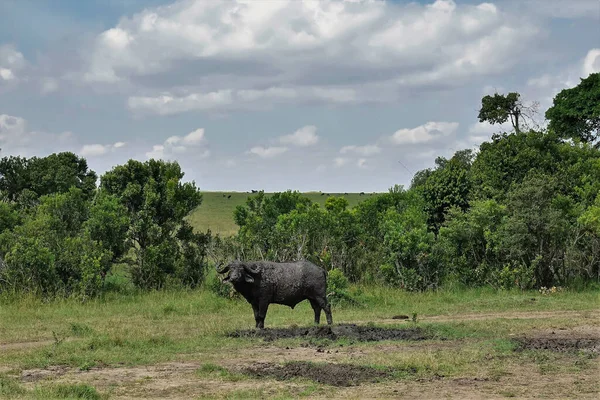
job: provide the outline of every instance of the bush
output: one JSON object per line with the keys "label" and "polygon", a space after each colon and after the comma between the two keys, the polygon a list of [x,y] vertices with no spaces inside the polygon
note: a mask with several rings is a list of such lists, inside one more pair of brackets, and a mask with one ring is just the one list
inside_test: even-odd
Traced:
{"label": "bush", "polygon": [[359,302],[351,296],[348,291],[349,281],[340,269],[332,269],[328,274],[327,280],[328,288],[327,298],[331,305],[337,305],[346,304],[355,305]]}
{"label": "bush", "polygon": [[240,296],[230,283],[223,282],[218,276],[214,275],[208,279],[206,286],[209,290],[218,296],[224,298],[230,299],[239,298]]}

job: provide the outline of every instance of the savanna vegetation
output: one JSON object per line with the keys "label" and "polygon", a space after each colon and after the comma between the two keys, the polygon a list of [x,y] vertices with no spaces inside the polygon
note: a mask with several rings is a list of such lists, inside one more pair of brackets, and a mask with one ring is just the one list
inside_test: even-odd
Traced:
{"label": "savanna vegetation", "polygon": [[[374,391],[353,392],[360,398],[375,393],[385,397],[419,384],[434,393],[459,394],[462,383],[484,395],[529,396],[513,370],[543,396],[590,395],[597,393],[598,291],[600,277],[600,74],[592,74],[576,87],[559,92],[547,114],[548,128],[534,129],[526,123],[533,109],[522,104],[518,92],[483,97],[479,121],[500,124],[510,120],[514,129],[481,144],[478,151],[460,150],[450,158],[437,157],[434,167],[416,173],[409,188],[393,185],[387,193],[320,195],[295,192],[238,194],[202,193],[194,183],[186,182],[179,164],[160,160],[134,161],[117,166],[100,177],[88,168],[86,160],[69,152],[44,157],[3,157],[0,167],[0,398],[101,398],[109,396],[220,397],[347,397],[353,393],[300,379],[292,385],[259,384],[238,366],[251,361],[295,361],[345,363],[373,369],[394,382],[391,394],[373,383],[366,386]],[[252,325],[250,307],[216,276],[213,267],[234,259],[284,261],[307,259],[327,270],[335,322],[381,322],[391,326],[408,324],[419,332],[419,342],[372,344],[346,337],[283,339],[274,347],[250,337],[232,337],[227,334]],[[309,306],[303,303],[295,313],[274,306],[267,325],[286,326],[311,322]],[[555,329],[578,333],[575,343],[552,341],[552,347],[535,347],[536,340],[514,341],[530,334],[533,328],[547,333]],[[209,196],[212,209],[223,218],[222,229],[208,229],[203,209]],[[563,377],[561,390],[550,387],[558,375]],[[293,350],[317,348],[315,355]],[[113,377],[105,368],[118,367]]]}

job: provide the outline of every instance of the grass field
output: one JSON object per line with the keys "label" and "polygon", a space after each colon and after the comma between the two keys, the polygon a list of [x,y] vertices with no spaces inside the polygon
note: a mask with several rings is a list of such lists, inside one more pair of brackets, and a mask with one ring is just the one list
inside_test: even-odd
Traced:
{"label": "grass field", "polygon": [[[197,229],[201,231],[205,231],[209,229],[214,233],[218,233],[222,235],[232,235],[236,233],[238,229],[233,220],[233,212],[236,206],[245,204],[248,197],[254,195],[250,193],[238,192],[203,192],[203,201],[200,207],[191,213],[189,220],[192,225]],[[374,195],[370,193],[361,196],[359,193],[327,193],[322,195],[320,192],[309,192],[302,194],[314,202],[323,206],[326,200],[330,196],[340,196],[347,199],[350,207],[353,207],[361,201]],[[266,193],[267,197],[272,194]]]}
{"label": "grass field", "polygon": [[[352,293],[362,302],[361,306],[338,306],[333,309],[334,329],[348,329],[338,324],[354,323],[365,329],[391,328],[426,336],[404,340],[364,341],[355,338],[299,337],[267,341],[251,335],[231,338],[228,333],[254,326],[251,307],[243,301],[219,298],[207,290],[123,294],[109,293],[106,297],[83,304],[70,300],[47,303],[31,298],[15,300],[0,298],[0,398],[84,398],[88,399],[119,398],[418,398],[597,398],[599,391],[600,312],[598,292],[563,292],[545,295],[534,292],[508,292],[487,290],[447,291],[416,293],[373,287],[352,287]],[[295,310],[272,304],[266,318],[267,329],[311,325],[312,311],[309,304],[301,303]],[[407,319],[392,319],[398,315],[406,315]],[[378,377],[359,381],[370,374]]]}

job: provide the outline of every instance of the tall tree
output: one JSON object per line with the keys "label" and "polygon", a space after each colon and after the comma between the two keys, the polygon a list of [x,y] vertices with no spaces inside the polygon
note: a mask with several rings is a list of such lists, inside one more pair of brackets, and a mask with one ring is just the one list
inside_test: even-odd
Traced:
{"label": "tall tree", "polygon": [[[144,163],[132,160],[126,164],[115,167],[101,178],[100,196],[107,195],[115,196],[127,211],[130,221],[130,227],[127,233],[130,245],[136,257],[130,261],[133,282],[142,288],[162,288],[171,280],[190,286],[195,286],[200,283],[203,276],[204,258],[209,235],[195,234],[184,218],[201,203],[203,197],[193,182],[181,182],[184,175],[178,163],[155,160],[150,160]],[[116,208],[108,201],[104,206],[108,211]],[[114,242],[111,247],[118,245]]]}
{"label": "tall tree", "polygon": [[437,167],[427,178],[423,186],[419,188],[425,202],[425,209],[428,215],[428,222],[431,229],[436,233],[445,220],[445,214],[451,207],[455,206],[464,211],[469,207],[469,200],[471,189],[471,183],[470,172],[473,155],[470,149],[457,152],[450,160],[440,157],[436,161]]}
{"label": "tall tree", "polygon": [[70,152],[62,152],[43,157],[37,157],[27,158],[15,156],[3,157],[0,161],[0,192],[5,200],[12,202],[25,203],[36,202],[42,196],[57,193],[67,193],[72,186],[81,189],[86,198],[91,198],[96,188],[97,174],[88,168],[87,161]]}
{"label": "tall tree", "polygon": [[575,139],[587,143],[595,143],[595,147],[600,147],[600,105],[600,73],[595,73],[582,80],[576,87],[569,89],[565,89],[560,92],[554,97],[553,104],[546,112],[545,116],[550,121],[549,128],[562,137]]}
{"label": "tall tree", "polygon": [[491,124],[502,124],[510,119],[512,126],[518,134],[521,130],[521,126],[529,120],[530,124],[534,120],[533,115],[537,113],[538,105],[537,101],[526,106],[520,99],[521,95],[516,92],[511,92],[506,95],[495,93],[493,96],[487,95],[483,97],[481,107],[478,114],[479,122],[487,122]]}

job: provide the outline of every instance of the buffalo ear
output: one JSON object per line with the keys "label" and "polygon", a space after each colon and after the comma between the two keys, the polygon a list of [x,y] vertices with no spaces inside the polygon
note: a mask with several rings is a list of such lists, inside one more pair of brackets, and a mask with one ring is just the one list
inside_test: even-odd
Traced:
{"label": "buffalo ear", "polygon": [[247,274],[243,274],[245,275],[245,281],[248,283],[252,283],[254,282],[254,278],[251,276]]}

